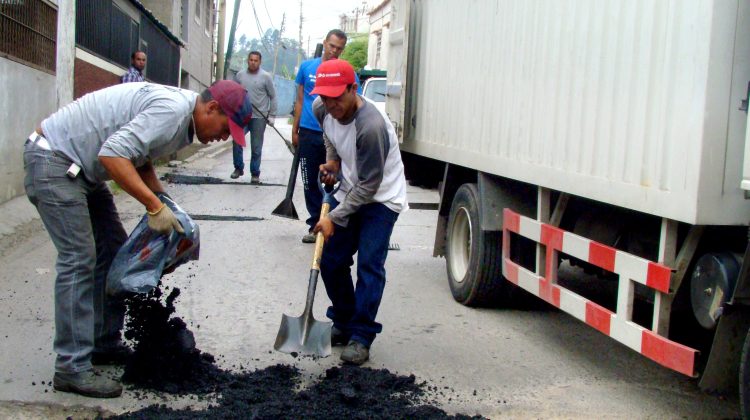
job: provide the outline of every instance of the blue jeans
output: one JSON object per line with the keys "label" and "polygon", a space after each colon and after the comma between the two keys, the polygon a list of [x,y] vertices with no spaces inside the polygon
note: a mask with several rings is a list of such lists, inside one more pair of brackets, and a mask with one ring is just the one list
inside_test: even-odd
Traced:
{"label": "blue jeans", "polygon": [[310,216],[306,221],[310,232],[319,220],[322,203],[322,195],[317,184],[319,175],[319,165],[326,163],[326,152],[322,132],[307,129],[299,127],[299,134],[300,160],[300,167],[304,189],[305,205]]}
{"label": "blue jeans", "polygon": [[106,277],[113,258],[127,238],[114,205],[112,194],[105,183],[92,183],[86,180],[81,172],[76,178],[70,178],[65,174],[71,163],[67,158],[55,152],[44,150],[27,141],[24,152],[25,187],[28,198],[37,209],[58,253],[56,267],[57,274],[54,287],[55,317],[55,335],[53,348],[57,354],[55,371],[70,373],[85,371],[92,368],[90,357],[93,350],[105,350],[119,342],[124,318],[125,307],[123,301],[105,295]]}
{"label": "blue jeans", "polygon": [[[262,150],[264,139],[264,135],[266,124],[265,120],[262,118],[252,118],[249,124],[245,128],[245,134],[250,133],[250,144],[251,150],[250,171],[252,176],[260,176],[260,169]],[[233,159],[234,167],[244,172],[243,152],[243,148],[233,141]]]}
{"label": "blue jeans", "polygon": [[[336,328],[351,335],[351,339],[369,347],[382,328],[375,320],[382,297],[386,279],[384,264],[387,256],[390,237],[399,214],[380,203],[371,203],[361,207],[350,219],[347,227],[336,226],[334,234],[325,245],[323,252],[320,271],[328,296],[332,303],[326,314],[332,321]],[[354,253],[357,253],[357,276],[356,289],[353,285],[351,271]]]}

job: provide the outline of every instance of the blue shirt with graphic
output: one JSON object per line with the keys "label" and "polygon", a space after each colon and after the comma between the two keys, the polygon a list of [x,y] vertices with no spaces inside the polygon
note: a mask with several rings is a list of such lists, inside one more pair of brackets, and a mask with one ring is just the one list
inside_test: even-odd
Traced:
{"label": "blue shirt with graphic", "polygon": [[[309,95],[315,86],[317,68],[322,63],[322,57],[313,59],[302,62],[296,77],[296,85],[303,85],[303,103],[299,126],[303,128],[315,131],[322,132],[322,130],[312,111],[312,104],[314,100],[319,95]],[[359,78],[355,73],[355,79],[358,86],[358,92],[361,93],[361,86],[359,86]]]}

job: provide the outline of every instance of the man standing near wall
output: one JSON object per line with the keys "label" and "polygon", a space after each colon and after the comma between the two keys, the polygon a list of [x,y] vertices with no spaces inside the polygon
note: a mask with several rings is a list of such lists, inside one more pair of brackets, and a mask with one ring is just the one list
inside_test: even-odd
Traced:
{"label": "man standing near wall", "polygon": [[[277,107],[276,96],[272,75],[260,68],[262,60],[261,52],[251,51],[248,56],[247,63],[247,68],[237,73],[233,79],[247,89],[253,106],[253,116],[249,126],[245,128],[245,132],[250,131],[251,156],[250,165],[251,183],[259,183],[261,159],[266,121],[273,127]],[[244,174],[243,149],[245,142],[244,136],[242,139],[234,139],[233,150],[234,171],[230,177],[235,179]]]}
{"label": "man standing near wall", "polygon": [[302,237],[302,243],[315,243],[315,235],[311,232],[319,219],[322,202],[322,195],[317,186],[320,165],[325,163],[326,154],[321,127],[312,112],[312,104],[317,95],[312,95],[311,92],[315,86],[317,68],[324,61],[338,58],[345,48],[347,37],[343,31],[335,29],[328,32],[323,44],[323,53],[321,57],[305,61],[301,64],[296,77],[297,91],[297,97],[295,102],[294,119],[292,131],[292,141],[295,147],[300,147],[300,162],[306,207],[310,216],[306,221],[309,232]]}
{"label": "man standing near wall", "polygon": [[138,82],[144,82],[143,71],[145,69],[147,58],[145,53],[141,51],[136,51],[131,54],[131,65],[127,72],[121,78],[121,83]]}

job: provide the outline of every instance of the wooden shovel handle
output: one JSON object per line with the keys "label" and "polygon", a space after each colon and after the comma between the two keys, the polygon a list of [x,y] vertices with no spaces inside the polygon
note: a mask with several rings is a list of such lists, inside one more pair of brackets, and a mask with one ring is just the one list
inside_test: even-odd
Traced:
{"label": "wooden shovel handle", "polygon": [[[324,237],[322,232],[318,232],[316,236],[315,248],[313,258],[312,265],[312,269],[316,270],[320,270],[320,262],[322,254],[324,243]],[[330,208],[330,204],[324,202],[322,206],[321,211],[320,218],[326,217],[328,213]]]}

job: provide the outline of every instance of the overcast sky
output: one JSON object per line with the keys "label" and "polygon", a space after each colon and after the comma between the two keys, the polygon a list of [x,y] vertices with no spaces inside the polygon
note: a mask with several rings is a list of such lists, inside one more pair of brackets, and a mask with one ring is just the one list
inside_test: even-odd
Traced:
{"label": "overcast sky", "polygon": [[[263,32],[269,28],[280,29],[283,14],[287,12],[283,37],[299,40],[300,0],[241,0],[236,34],[236,38],[244,34],[251,39],[260,37],[253,11],[253,5]],[[308,55],[313,52],[316,44],[322,41],[328,31],[339,26],[341,14],[348,14],[362,5],[363,0],[302,0],[303,25],[302,29],[303,41],[303,48],[308,50],[308,36],[309,38],[309,48]],[[225,43],[228,42],[229,33],[235,0],[226,0],[227,6]],[[378,3],[372,0],[368,3]]]}

